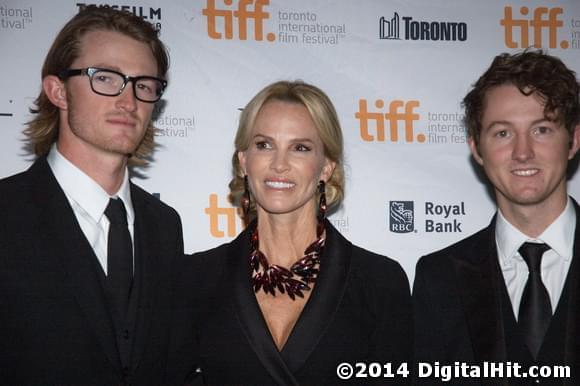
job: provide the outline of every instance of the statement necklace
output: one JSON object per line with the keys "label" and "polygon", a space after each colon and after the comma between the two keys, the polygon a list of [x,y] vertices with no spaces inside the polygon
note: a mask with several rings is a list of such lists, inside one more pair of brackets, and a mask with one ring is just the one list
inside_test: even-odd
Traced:
{"label": "statement necklace", "polygon": [[324,232],[324,223],[320,221],[317,227],[317,240],[307,247],[302,258],[293,264],[290,269],[274,264],[270,265],[267,258],[259,249],[259,238],[257,226],[257,222],[254,223],[254,228],[251,235],[251,243],[252,251],[249,258],[250,266],[253,272],[252,277],[252,283],[255,294],[261,290],[276,297],[276,291],[287,294],[294,301],[296,296],[303,298],[304,296],[302,292],[312,290],[308,283],[315,283],[318,276],[320,263],[320,258],[325,244],[325,240],[322,236]]}

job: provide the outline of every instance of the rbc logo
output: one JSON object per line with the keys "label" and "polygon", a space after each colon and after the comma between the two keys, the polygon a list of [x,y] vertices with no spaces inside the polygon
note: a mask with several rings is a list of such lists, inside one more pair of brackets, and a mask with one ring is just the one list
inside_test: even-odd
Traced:
{"label": "rbc logo", "polygon": [[[536,48],[546,47],[543,40],[545,36],[544,31],[547,30],[548,48],[558,48],[558,30],[563,26],[563,21],[558,18],[563,13],[563,9],[558,7],[551,8],[545,7],[538,7],[533,10],[533,15],[529,21],[528,18],[521,18],[517,19],[513,17],[513,8],[507,5],[504,9],[504,18],[500,20],[500,25],[504,27],[505,32],[504,37],[506,47],[511,48],[526,48],[532,45]],[[523,6],[518,10],[522,16],[526,16],[530,14],[530,8]],[[559,44],[562,49],[567,49],[570,43],[566,40],[561,40]],[[519,29],[519,37],[514,37],[516,28]],[[532,31],[533,41],[530,43],[530,33]],[[547,18],[543,17],[547,14]]]}
{"label": "rbc logo", "polygon": [[390,215],[389,228],[391,232],[398,233],[409,233],[414,231],[414,201],[389,201],[390,211]]}
{"label": "rbc logo", "polygon": [[[254,27],[254,41],[260,41],[264,40],[264,20],[270,19],[270,14],[264,11],[264,6],[269,5],[269,0],[237,0],[237,10],[216,8],[215,0],[207,0],[207,4],[202,13],[207,18],[207,32],[209,37],[213,39],[222,39],[225,32],[225,39],[229,40],[233,39],[233,32],[237,23],[238,38],[243,41],[248,39],[248,22],[250,19]],[[271,42],[276,39],[276,35],[270,32],[266,34],[266,39]],[[223,0],[224,6],[231,6],[234,0]],[[218,18],[223,20],[222,27],[218,32]],[[248,10],[249,5],[253,6],[253,10]]]}

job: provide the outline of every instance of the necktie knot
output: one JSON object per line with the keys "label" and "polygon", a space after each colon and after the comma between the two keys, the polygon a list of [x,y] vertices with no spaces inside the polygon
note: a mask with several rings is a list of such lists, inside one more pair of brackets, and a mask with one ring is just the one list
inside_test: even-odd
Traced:
{"label": "necktie knot", "polygon": [[543,254],[551,248],[545,243],[538,243],[524,242],[518,251],[526,263],[528,267],[530,274],[541,274],[541,261]]}
{"label": "necktie knot", "polygon": [[114,224],[127,225],[126,211],[122,199],[116,199],[110,198],[109,202],[104,212],[108,219],[110,223]]}

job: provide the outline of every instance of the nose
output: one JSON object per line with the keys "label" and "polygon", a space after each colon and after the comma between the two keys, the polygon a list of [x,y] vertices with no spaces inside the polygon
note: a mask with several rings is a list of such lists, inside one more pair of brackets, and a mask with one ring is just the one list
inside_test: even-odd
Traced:
{"label": "nose", "polygon": [[288,156],[287,152],[280,150],[278,150],[274,152],[271,164],[271,169],[278,173],[281,173],[286,171],[289,169]]}
{"label": "nose", "polygon": [[131,80],[125,87],[119,96],[116,97],[117,99],[116,103],[117,107],[125,111],[130,112],[134,112],[137,108],[137,100],[134,93],[133,84]]}
{"label": "nose", "polygon": [[530,159],[534,158],[533,141],[528,134],[516,135],[512,156],[512,158],[519,161],[524,162]]}

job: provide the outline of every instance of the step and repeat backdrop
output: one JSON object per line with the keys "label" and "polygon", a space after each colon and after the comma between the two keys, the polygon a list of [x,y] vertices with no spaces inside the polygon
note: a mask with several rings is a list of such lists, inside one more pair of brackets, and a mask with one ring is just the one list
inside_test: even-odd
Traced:
{"label": "step and repeat backdrop", "polygon": [[[88,3],[130,10],[155,25],[170,50],[171,64],[168,90],[156,108],[157,147],[151,167],[140,169],[132,180],[175,208],[182,216],[186,252],[209,249],[234,238],[242,229],[242,223],[227,199],[234,137],[241,109],[263,86],[280,79],[300,79],[319,86],[330,96],[338,111],[344,135],[347,180],[345,204],[329,218],[349,240],[366,248],[399,260],[412,281],[416,260],[423,255],[466,237],[488,224],[495,209],[494,200],[469,155],[460,101],[497,53],[518,51],[529,46],[540,47],[557,56],[576,72],[580,71],[580,2],[576,0],[539,1],[417,0],[410,1],[380,0],[343,1],[333,0],[135,0],[87,3],[68,0],[0,0],[0,179],[27,168],[34,158],[26,150],[22,131],[30,115],[28,111],[40,89],[40,69],[49,46],[64,23]],[[578,173],[569,180],[571,196],[580,194],[580,177]]]}

